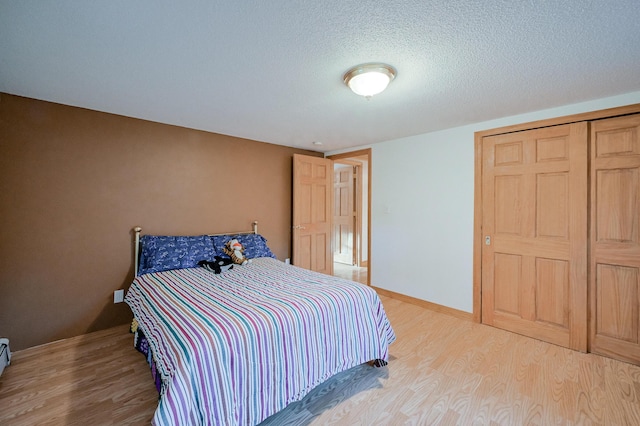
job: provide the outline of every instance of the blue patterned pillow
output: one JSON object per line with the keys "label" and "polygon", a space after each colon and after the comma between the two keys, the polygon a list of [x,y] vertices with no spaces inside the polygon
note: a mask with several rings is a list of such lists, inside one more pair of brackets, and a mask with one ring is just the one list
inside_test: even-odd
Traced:
{"label": "blue patterned pillow", "polygon": [[228,241],[232,239],[238,239],[245,249],[244,254],[248,259],[251,259],[261,257],[267,257],[276,258],[266,243],[267,240],[260,234],[242,234],[240,235],[233,235],[213,236],[213,244],[214,248],[217,253],[224,253],[223,248]]}
{"label": "blue patterned pillow", "polygon": [[196,236],[158,236],[144,235],[141,239],[142,249],[139,270],[139,274],[154,272],[159,272],[172,269],[189,268],[198,267],[198,262],[202,260],[213,261],[215,253],[211,237],[206,235]]}

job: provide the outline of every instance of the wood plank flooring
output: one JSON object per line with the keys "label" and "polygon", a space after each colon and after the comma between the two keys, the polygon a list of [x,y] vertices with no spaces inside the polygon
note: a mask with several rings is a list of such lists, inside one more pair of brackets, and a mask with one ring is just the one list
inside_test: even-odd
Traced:
{"label": "wood plank flooring", "polygon": [[[391,348],[391,360],[388,367],[376,369],[363,365],[337,375],[315,389],[303,399],[266,420],[263,425],[550,425],[640,425],[640,367],[591,354],[584,354],[490,327],[477,324],[383,296],[382,300],[398,338]],[[17,352],[0,378],[0,425],[103,425],[148,424],[157,405],[157,395],[145,360],[132,346],[132,339],[125,326]]]}
{"label": "wood plank flooring", "polygon": [[334,276],[343,278],[361,283],[367,285],[368,267],[360,267],[343,264],[338,262],[334,262],[333,273]]}
{"label": "wood plank flooring", "polygon": [[157,403],[158,397],[149,368],[143,356],[134,349],[132,336],[128,331],[128,325],[114,328],[15,352],[10,365],[6,367],[0,379],[0,425],[98,425],[149,424]]}

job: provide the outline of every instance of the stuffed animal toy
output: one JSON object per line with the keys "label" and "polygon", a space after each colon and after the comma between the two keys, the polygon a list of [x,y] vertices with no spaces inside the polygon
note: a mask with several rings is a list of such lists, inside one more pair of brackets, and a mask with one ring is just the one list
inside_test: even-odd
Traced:
{"label": "stuffed animal toy", "polygon": [[215,261],[209,261],[203,260],[197,263],[198,265],[203,267],[208,270],[216,274],[220,274],[229,270],[233,268],[233,261],[229,258],[222,257],[218,256],[214,256]]}
{"label": "stuffed animal toy", "polygon": [[240,242],[236,239],[232,239],[226,243],[225,247],[223,247],[223,251],[232,259],[235,264],[244,265],[250,262],[244,254],[244,248]]}

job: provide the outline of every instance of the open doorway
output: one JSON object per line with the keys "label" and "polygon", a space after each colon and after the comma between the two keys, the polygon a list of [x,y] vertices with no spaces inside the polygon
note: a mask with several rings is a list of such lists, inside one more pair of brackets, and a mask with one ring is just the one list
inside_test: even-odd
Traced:
{"label": "open doorway", "polygon": [[333,257],[333,267],[334,275],[370,285],[369,271],[370,263],[370,235],[371,149],[357,151],[333,155],[326,157],[334,161],[334,210],[332,235]]}

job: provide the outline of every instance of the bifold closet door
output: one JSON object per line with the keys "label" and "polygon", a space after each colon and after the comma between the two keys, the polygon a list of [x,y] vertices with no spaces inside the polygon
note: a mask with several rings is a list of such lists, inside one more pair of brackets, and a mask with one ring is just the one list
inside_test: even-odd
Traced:
{"label": "bifold closet door", "polygon": [[590,309],[591,351],[597,353],[640,364],[640,113],[630,116],[594,121],[591,125],[591,214]]}
{"label": "bifold closet door", "polygon": [[587,351],[587,188],[588,137],[587,122],[571,124],[486,137],[482,141],[483,168],[482,173],[482,230],[483,234],[482,267],[482,322],[497,327],[581,351]]}

